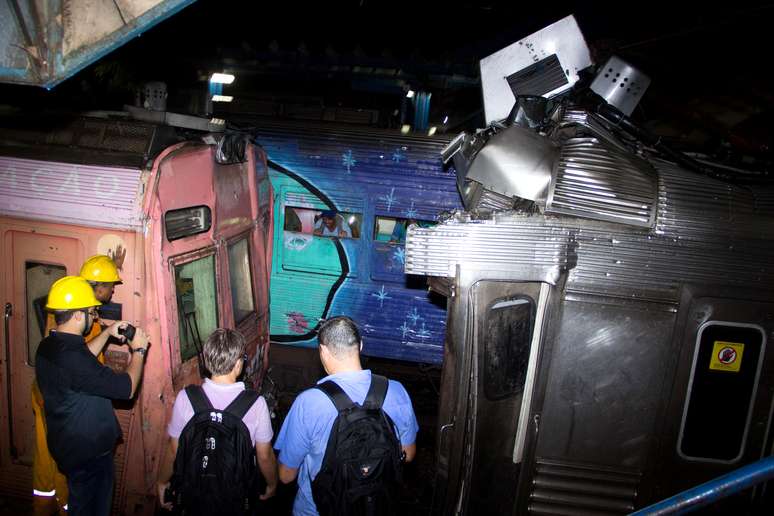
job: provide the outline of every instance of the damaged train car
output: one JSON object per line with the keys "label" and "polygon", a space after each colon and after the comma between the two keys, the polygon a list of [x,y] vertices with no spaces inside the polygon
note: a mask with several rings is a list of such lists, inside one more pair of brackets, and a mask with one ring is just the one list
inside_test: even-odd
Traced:
{"label": "damaged train car", "polygon": [[[398,134],[389,131],[322,124],[304,127],[279,121],[265,121],[255,130],[256,139],[269,155],[269,175],[275,193],[273,259],[271,283],[271,340],[286,346],[291,355],[293,347],[317,347],[316,329],[322,320],[333,315],[349,315],[359,322],[364,338],[363,355],[423,364],[440,364],[443,359],[443,343],[445,332],[445,300],[439,296],[428,296],[425,279],[404,275],[405,229],[411,222],[427,227],[435,224],[440,213],[461,208],[453,174],[443,169],[440,153],[449,138]],[[336,235],[323,235],[321,218],[326,212],[336,217]]]}
{"label": "damaged train car", "polygon": [[[729,180],[729,171],[689,159],[652,140],[627,117],[648,81],[636,70],[616,57],[584,79],[577,49],[585,45],[573,19],[567,19],[507,49],[513,59],[482,61],[482,83],[489,127],[474,134],[461,134],[445,151],[444,158],[454,162],[465,209],[432,228],[410,227],[406,247],[406,273],[429,275],[431,288],[448,297],[447,333],[438,425],[435,514],[514,514],[611,515],[629,512],[772,454],[772,408],[774,404],[774,353],[767,339],[774,334],[774,196],[770,190]],[[771,509],[773,486],[762,485],[724,500],[712,508],[718,514],[748,514]],[[486,90],[488,77],[499,78],[498,88],[509,91],[506,110],[497,105],[498,95]],[[580,37],[571,46],[555,44],[567,35]],[[490,64],[501,68],[487,75]]]}
{"label": "damaged train car", "polygon": [[[4,314],[0,392],[0,446],[0,493],[31,497],[31,466],[34,434],[30,390],[34,375],[34,361],[45,318],[41,307],[51,283],[62,276],[77,274],[85,258],[100,253],[122,258],[122,285],[117,286],[112,304],[101,307],[102,320],[126,320],[148,332],[151,344],[141,389],[133,402],[114,404],[124,434],[115,454],[116,480],[112,511],[117,514],[152,514],[155,509],[155,482],[166,422],[177,391],[200,378],[199,349],[209,333],[220,325],[239,329],[246,336],[250,358],[246,379],[258,385],[266,370],[268,351],[268,295],[272,193],[264,152],[241,136],[211,135],[109,116],[40,122],[21,120],[4,121],[0,133],[0,260]],[[105,353],[107,365],[119,371],[125,368],[130,357],[124,345],[109,345]]]}

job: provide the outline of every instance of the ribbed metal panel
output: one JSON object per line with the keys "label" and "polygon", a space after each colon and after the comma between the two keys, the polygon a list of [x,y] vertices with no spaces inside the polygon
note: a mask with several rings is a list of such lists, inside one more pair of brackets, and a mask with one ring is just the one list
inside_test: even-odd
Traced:
{"label": "ribbed metal panel", "polygon": [[562,214],[645,227],[651,227],[654,222],[657,186],[657,175],[645,161],[594,138],[574,138],[567,141],[561,148],[560,158],[550,184],[546,213]]}
{"label": "ribbed metal panel", "polygon": [[562,121],[555,131],[555,136],[560,137],[568,128],[572,128],[571,136],[594,136],[622,150],[625,149],[620,141],[609,130],[603,121],[591,113],[584,110],[576,109],[567,109],[562,116]]}
{"label": "ribbed metal panel", "polygon": [[497,214],[493,220],[469,222],[453,220],[432,228],[413,228],[409,233],[406,250],[406,269],[407,273],[437,276],[454,276],[456,264],[473,269],[506,271],[509,277],[548,281],[569,268],[568,289],[585,292],[604,292],[629,297],[673,301],[678,300],[680,284],[689,283],[709,283],[719,285],[743,285],[758,284],[763,288],[774,288],[774,240],[737,240],[732,244],[722,239],[676,238],[627,230],[622,226],[577,219],[505,214]]}
{"label": "ribbed metal panel", "polygon": [[137,229],[141,227],[140,207],[140,169],[101,166],[82,165],[5,157],[0,156],[0,214],[31,219],[70,223],[89,226],[128,229]]}
{"label": "ribbed metal panel", "polygon": [[774,216],[774,189],[758,189],[752,191],[755,198],[755,211],[761,215]]}
{"label": "ribbed metal panel", "polygon": [[497,193],[490,190],[482,189],[480,198],[477,204],[478,209],[501,210],[505,210],[512,209],[514,205],[514,201],[513,199]]}
{"label": "ribbed metal panel", "polygon": [[654,165],[659,171],[658,219],[655,233],[675,238],[697,240],[718,240],[726,243],[741,239],[769,239],[773,237],[771,224],[761,224],[760,215],[770,215],[774,212],[756,213],[756,201],[765,199],[765,192],[761,192],[761,198],[756,198],[750,189],[736,186],[683,170],[671,163],[655,160]]}
{"label": "ribbed metal panel", "polygon": [[537,459],[528,509],[530,514],[581,516],[608,516],[631,513],[633,510],[641,475],[633,472],[591,467]]}
{"label": "ribbed metal panel", "polygon": [[468,223],[452,220],[432,228],[412,228],[407,239],[406,250],[406,273],[424,275],[454,277],[455,265],[464,263],[466,267],[502,270],[539,270],[555,277],[561,269],[566,269],[571,232],[566,228],[546,224],[545,218],[520,215],[498,215],[493,220]]}

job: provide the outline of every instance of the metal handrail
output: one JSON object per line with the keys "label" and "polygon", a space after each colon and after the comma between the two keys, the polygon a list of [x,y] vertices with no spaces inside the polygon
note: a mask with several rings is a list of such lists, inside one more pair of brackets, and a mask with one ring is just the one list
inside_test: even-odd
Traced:
{"label": "metal handrail", "polygon": [[10,351],[10,339],[9,334],[10,326],[9,322],[10,318],[13,314],[13,307],[11,303],[6,303],[4,311],[4,335],[5,347],[7,403],[8,413],[10,451],[12,460],[15,461],[18,459],[18,453],[15,445],[12,396],[11,366]]}
{"label": "metal handrail", "polygon": [[764,481],[774,478],[774,455],[763,459],[693,488],[689,489],[662,501],[632,513],[630,516],[646,516],[673,514],[684,514],[718,501]]}

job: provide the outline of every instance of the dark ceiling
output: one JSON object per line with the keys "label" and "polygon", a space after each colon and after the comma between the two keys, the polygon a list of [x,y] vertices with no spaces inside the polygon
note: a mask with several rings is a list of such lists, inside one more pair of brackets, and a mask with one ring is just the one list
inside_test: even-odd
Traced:
{"label": "dark ceiling", "polygon": [[394,113],[400,106],[404,86],[433,93],[430,120],[435,123],[448,115],[452,131],[481,123],[477,60],[567,15],[574,13],[599,63],[615,52],[651,76],[653,82],[636,115],[670,138],[700,145],[730,141],[751,153],[771,152],[771,132],[765,123],[774,111],[774,73],[768,65],[771,45],[768,34],[774,22],[774,4],[759,2],[729,2],[711,6],[709,2],[592,2],[440,1],[370,0],[323,2],[244,2],[233,0],[200,0],[49,92],[16,86],[0,87],[6,105],[40,108],[117,109],[134,99],[133,90],[150,79],[168,83],[170,109],[193,111],[197,95],[204,95],[204,78],[212,71],[229,70],[238,77],[225,93],[236,98],[227,110],[232,114],[285,104],[372,110],[382,125],[394,125]]}

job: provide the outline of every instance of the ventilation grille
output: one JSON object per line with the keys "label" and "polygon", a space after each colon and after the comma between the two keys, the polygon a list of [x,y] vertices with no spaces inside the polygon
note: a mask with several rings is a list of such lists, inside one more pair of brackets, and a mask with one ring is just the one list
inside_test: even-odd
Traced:
{"label": "ventilation grille", "polygon": [[538,459],[528,508],[529,514],[542,515],[577,516],[610,516],[631,513],[634,509],[634,504],[641,475],[636,473],[590,467],[543,460]]}
{"label": "ventilation grille", "polygon": [[524,95],[529,95],[542,96],[563,86],[568,84],[567,78],[557,56],[553,54],[507,77],[507,80],[515,96]]}

